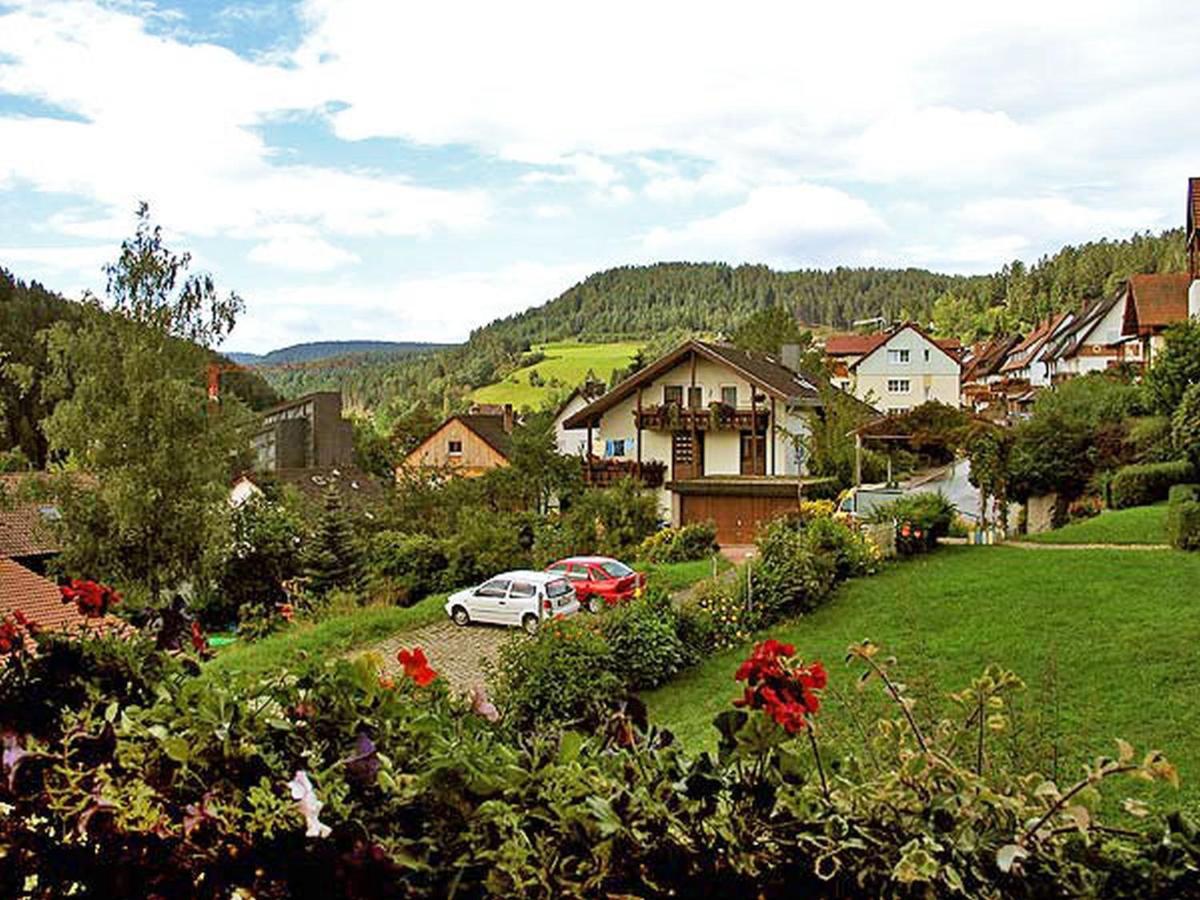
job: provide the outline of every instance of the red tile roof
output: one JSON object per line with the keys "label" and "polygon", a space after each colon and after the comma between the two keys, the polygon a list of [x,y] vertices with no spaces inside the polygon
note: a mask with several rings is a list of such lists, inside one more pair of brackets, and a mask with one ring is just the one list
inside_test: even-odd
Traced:
{"label": "red tile roof", "polygon": [[1188,273],[1146,274],[1134,275],[1129,278],[1129,300],[1126,306],[1123,334],[1144,333],[1161,329],[1176,323],[1186,321],[1188,317],[1188,291],[1191,279]]}
{"label": "red tile roof", "polygon": [[0,617],[9,616],[19,610],[44,630],[76,629],[85,628],[91,630],[107,631],[127,627],[115,616],[106,616],[100,619],[89,619],[80,614],[74,604],[63,603],[57,585],[10,559],[0,558]]}
{"label": "red tile roof", "polygon": [[0,557],[24,557],[58,553],[60,547],[51,530],[48,518],[42,509],[51,509],[51,505],[17,499],[17,492],[31,476],[27,474],[0,475]]}
{"label": "red tile roof", "polygon": [[864,355],[872,351],[887,339],[888,333],[873,333],[871,334],[837,334],[829,336],[825,342],[825,354],[829,356],[837,356]]}

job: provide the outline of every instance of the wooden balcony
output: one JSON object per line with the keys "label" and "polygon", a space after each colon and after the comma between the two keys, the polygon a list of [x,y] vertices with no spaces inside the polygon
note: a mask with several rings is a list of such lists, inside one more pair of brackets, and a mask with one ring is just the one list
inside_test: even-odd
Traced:
{"label": "wooden balcony", "polygon": [[755,409],[739,409],[721,404],[717,404],[699,409],[686,408],[675,404],[666,404],[633,412],[638,427],[646,430],[659,431],[713,431],[718,430],[765,431],[770,425],[770,410],[766,407]]}
{"label": "wooden balcony", "polygon": [[585,482],[592,486],[603,487],[609,486],[624,478],[633,478],[640,481],[647,488],[659,488],[664,484],[667,465],[663,461],[649,460],[641,463],[631,460],[605,459],[594,456],[583,460]]}

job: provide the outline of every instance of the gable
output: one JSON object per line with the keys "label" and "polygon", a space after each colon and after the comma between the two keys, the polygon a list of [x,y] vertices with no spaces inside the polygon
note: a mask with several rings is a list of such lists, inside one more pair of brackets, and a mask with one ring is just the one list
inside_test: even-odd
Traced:
{"label": "gable", "polygon": [[448,448],[451,441],[461,442],[464,457],[491,459],[496,465],[507,461],[508,449],[495,446],[501,442],[491,440],[474,427],[471,419],[483,417],[454,416],[444,422],[406,457],[406,465],[442,464],[448,455]]}
{"label": "gable", "polygon": [[[850,366],[860,374],[879,374],[901,370],[932,374],[959,374],[961,365],[957,357],[940,343],[929,336],[910,322],[895,329],[871,351]],[[909,362],[905,364],[890,363],[888,351],[898,351],[909,350]],[[929,351],[929,360],[925,359],[925,351]]]}

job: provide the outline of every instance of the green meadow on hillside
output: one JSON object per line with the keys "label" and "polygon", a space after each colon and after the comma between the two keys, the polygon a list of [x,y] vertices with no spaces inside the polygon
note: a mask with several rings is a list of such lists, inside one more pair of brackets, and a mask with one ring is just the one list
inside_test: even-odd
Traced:
{"label": "green meadow on hillside", "polygon": [[1051,531],[1026,536],[1023,540],[1033,543],[1060,544],[1167,544],[1166,521],[1167,504],[1160,504],[1116,510],[1106,510],[1096,517],[1079,521]]}
{"label": "green meadow on hillside", "polygon": [[[516,408],[540,409],[556,395],[562,395],[582,382],[590,370],[598,378],[607,382],[612,371],[627,366],[640,347],[640,343],[630,342],[596,343],[559,342],[533,346],[533,350],[545,353],[547,358],[535,364],[516,370],[498,382],[476,389],[472,394],[472,400],[483,403],[511,403]],[[536,371],[542,380],[541,387],[530,384],[530,375]]]}
{"label": "green meadow on hillside", "polygon": [[[1200,805],[1200,671],[1194,651],[1200,638],[1200,555],[1172,551],[1072,550],[1039,551],[1002,547],[946,547],[926,557],[888,565],[881,574],[848,582],[817,612],[770,628],[769,635],[795,645],[798,657],[826,662],[831,682],[819,720],[825,741],[862,747],[850,723],[855,717],[864,729],[878,713],[896,714],[878,703],[877,691],[856,691],[857,670],[842,665],[848,645],[869,638],[897,659],[896,675],[907,684],[922,711],[935,705],[944,712],[945,693],[962,689],[991,662],[1017,672],[1028,684],[1017,701],[1039,719],[1025,723],[1024,732],[997,740],[995,752],[1005,752],[1006,742],[1042,742],[1039,760],[1056,759],[1063,778],[1076,778],[1083,759],[1114,752],[1114,738],[1125,738],[1141,749],[1160,748],[1179,768],[1183,789],[1164,793],[1163,802]],[[715,746],[717,734],[710,721],[741,692],[732,675],[749,647],[714,655],[660,689],[645,695],[653,719],[695,750]]]}

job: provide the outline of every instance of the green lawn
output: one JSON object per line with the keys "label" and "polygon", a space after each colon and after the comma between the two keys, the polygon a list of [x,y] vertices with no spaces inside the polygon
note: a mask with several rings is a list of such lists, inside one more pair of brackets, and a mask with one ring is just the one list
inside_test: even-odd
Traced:
{"label": "green lawn", "polygon": [[411,607],[380,606],[363,608],[352,613],[332,617],[316,623],[297,623],[262,640],[252,643],[238,642],[219,651],[217,656],[205,666],[205,674],[215,676],[233,672],[261,673],[276,670],[305,659],[319,662],[339,656],[353,649],[383,640],[399,631],[428,624],[446,615],[442,608],[447,594],[429,596]]}
{"label": "green lawn", "polygon": [[[672,593],[686,588],[705,578],[711,577],[714,573],[714,564],[711,558],[678,563],[658,563],[634,564],[635,568],[646,573],[648,584],[660,586]],[[724,572],[732,566],[724,557],[717,556],[716,572]]]}
{"label": "green lawn", "polygon": [[[847,645],[869,637],[899,659],[898,676],[908,683],[924,708],[947,691],[960,689],[989,663],[997,662],[1017,672],[1029,684],[1022,703],[1046,711],[1058,709],[1057,719],[1042,726],[1041,738],[1057,733],[1064,757],[1061,777],[1075,777],[1082,756],[1113,752],[1115,736],[1128,739],[1140,748],[1159,747],[1179,766],[1188,805],[1200,802],[1200,622],[1200,555],[1171,551],[1068,550],[1040,553],[1004,547],[948,547],[913,561],[891,564],[879,575],[846,583],[828,605],[807,617],[778,625],[769,634],[794,643],[802,658],[825,660],[832,678],[823,714],[830,729],[845,728],[848,717],[832,691],[854,698],[855,671],[842,667]],[[709,722],[739,694],[732,674],[746,650],[718,654],[646,697],[653,718],[693,748],[713,747],[716,735]]]}
{"label": "green lawn", "polygon": [[1109,543],[1114,544],[1163,544],[1167,542],[1165,528],[1167,505],[1163,503],[1154,505],[1117,510],[1106,510],[1099,515],[1049,532],[1026,536],[1023,540],[1036,543],[1063,544]]}
{"label": "green lawn", "polygon": [[[583,382],[590,369],[600,380],[607,381],[613,369],[626,367],[642,344],[629,342],[597,343],[560,342],[536,346],[532,349],[546,353],[547,358],[535,365],[516,370],[501,381],[476,389],[471,395],[473,400],[484,403],[511,403],[517,409],[528,407],[535,410],[542,408],[553,394],[562,394]],[[535,369],[545,382],[540,388],[529,384],[529,376]],[[563,385],[555,388],[549,384],[555,378]]]}

